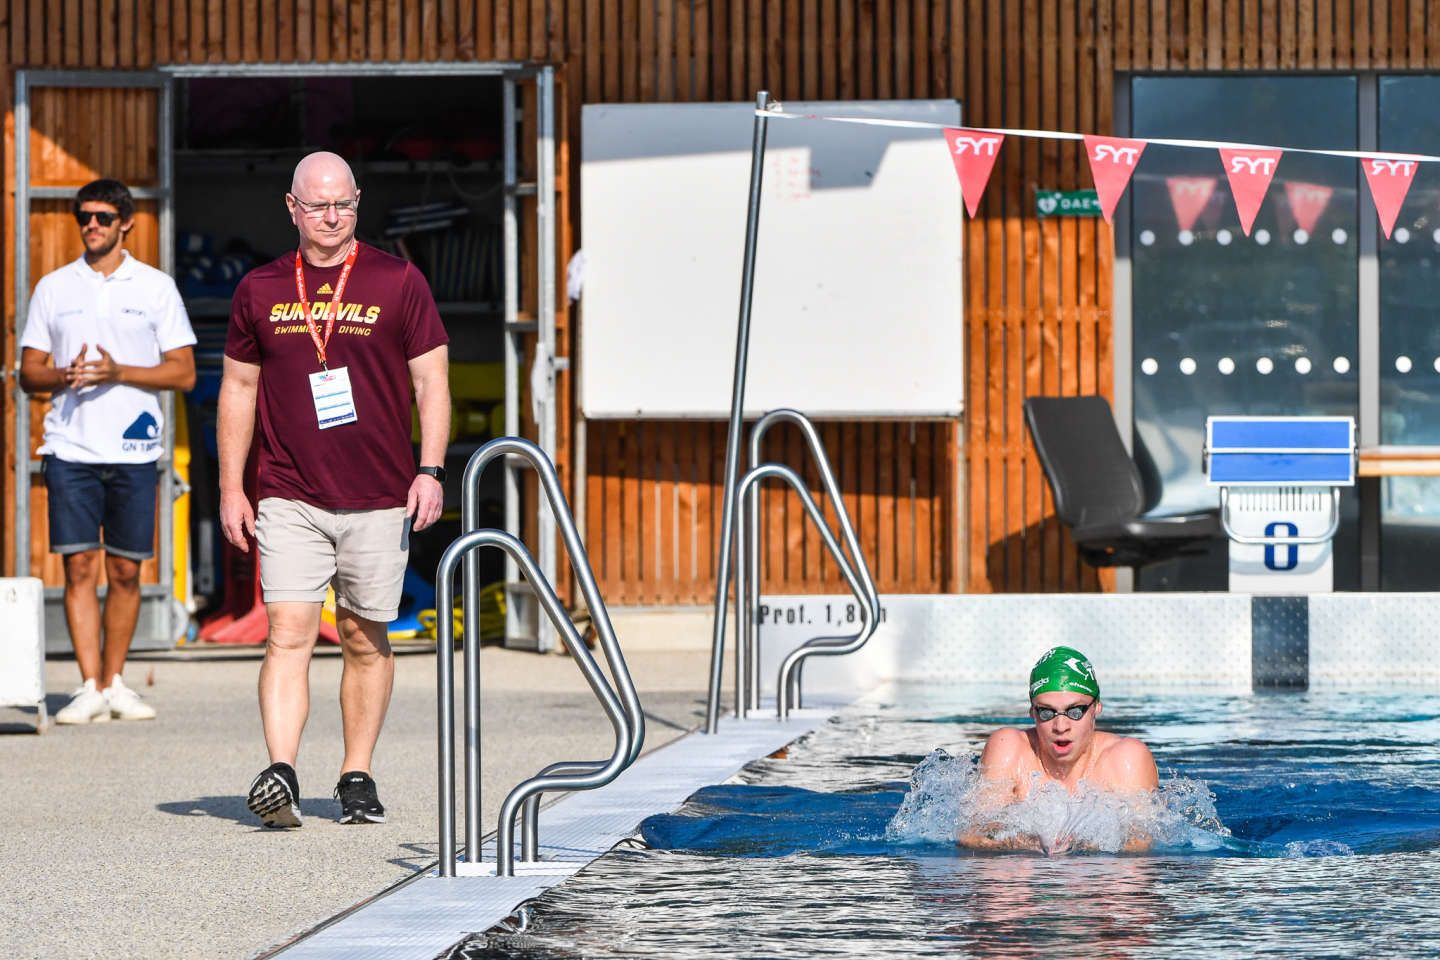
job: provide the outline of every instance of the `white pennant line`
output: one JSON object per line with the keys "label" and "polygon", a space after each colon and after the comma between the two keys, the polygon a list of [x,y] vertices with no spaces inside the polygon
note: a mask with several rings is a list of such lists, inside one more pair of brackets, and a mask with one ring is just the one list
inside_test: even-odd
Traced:
{"label": "white pennant line", "polygon": [[[1440,156],[1389,152],[1316,149],[1281,147],[1221,141],[1139,137],[1130,136],[1124,138],[1152,144],[1188,148],[1262,150],[1279,150],[1285,153],[1301,153],[1356,159],[1409,160],[1424,162],[1440,162]],[[952,125],[931,122],[874,118],[805,115],[771,110],[755,110],[755,116],[788,120],[822,121],[893,127],[943,130],[957,128]],[[1083,141],[1086,135],[1059,131],[964,126],[963,129],[1015,137],[1058,140]]]}

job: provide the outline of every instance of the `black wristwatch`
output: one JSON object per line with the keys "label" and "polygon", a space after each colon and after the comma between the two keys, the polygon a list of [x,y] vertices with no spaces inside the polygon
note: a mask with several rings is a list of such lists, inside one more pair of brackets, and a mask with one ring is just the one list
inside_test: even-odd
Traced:
{"label": "black wristwatch", "polygon": [[442,466],[420,466],[417,471],[418,474],[427,475],[432,477],[442,484],[446,481],[446,469]]}

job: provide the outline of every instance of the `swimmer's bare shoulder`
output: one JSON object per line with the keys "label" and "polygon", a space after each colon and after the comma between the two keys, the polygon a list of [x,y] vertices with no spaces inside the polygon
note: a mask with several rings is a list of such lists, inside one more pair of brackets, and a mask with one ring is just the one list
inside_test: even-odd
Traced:
{"label": "swimmer's bare shoulder", "polygon": [[1011,786],[1014,793],[1019,794],[1025,782],[1024,774],[1036,765],[1034,747],[1027,732],[1015,727],[1002,727],[993,732],[987,740],[979,762],[979,771],[983,779],[997,785],[1004,783]]}
{"label": "swimmer's bare shoulder", "polygon": [[[979,773],[982,780],[977,798],[977,810],[995,810],[1022,798],[1028,783],[1025,772],[1035,766],[1034,751],[1027,733],[1015,727],[1003,727],[993,732],[988,738],[979,762]],[[1035,848],[1034,844],[1018,838],[998,840],[991,836],[995,825],[982,822],[971,822],[957,837],[957,843],[963,847],[986,850],[1025,849]]]}
{"label": "swimmer's bare shoulder", "polygon": [[1158,788],[1158,770],[1152,754],[1148,747],[1138,739],[1103,733],[1104,740],[1096,744],[1100,751],[1095,768],[1088,779],[1095,788],[1121,793],[1148,793]]}
{"label": "swimmer's bare shoulder", "polygon": [[[1136,795],[1149,795],[1158,788],[1158,771],[1149,747],[1137,739],[1110,735],[1111,742],[1105,745],[1091,776],[1092,786],[1114,793]],[[1152,846],[1152,839],[1146,832],[1131,833],[1120,847],[1122,851],[1132,853],[1147,852]]]}

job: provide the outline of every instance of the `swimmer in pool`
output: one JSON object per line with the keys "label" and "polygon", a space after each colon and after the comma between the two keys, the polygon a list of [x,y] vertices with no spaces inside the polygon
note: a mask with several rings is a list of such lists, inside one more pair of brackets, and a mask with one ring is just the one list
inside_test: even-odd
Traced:
{"label": "swimmer in pool", "polygon": [[[1157,767],[1150,751],[1142,741],[1096,730],[1096,723],[1103,710],[1097,678],[1088,659],[1076,649],[1062,646],[1046,651],[1031,671],[1029,688],[1030,714],[1035,726],[1027,730],[1012,727],[1000,728],[989,737],[980,760],[981,806],[995,808],[1024,800],[1036,785],[1048,782],[1060,783],[1071,793],[1077,792],[1082,782],[1094,789],[1117,793],[1143,795],[1156,790],[1158,783]],[[1067,836],[1052,841],[1032,836],[995,838],[991,826],[970,824],[958,838],[959,845],[977,849],[1033,849],[1052,855],[1069,851],[1072,843]],[[1123,848],[1129,852],[1149,849],[1149,837],[1132,836]]]}

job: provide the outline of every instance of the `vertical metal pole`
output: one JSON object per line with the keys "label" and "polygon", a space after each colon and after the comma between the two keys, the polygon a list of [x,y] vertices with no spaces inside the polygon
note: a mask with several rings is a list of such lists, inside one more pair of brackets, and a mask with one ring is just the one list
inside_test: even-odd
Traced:
{"label": "vertical metal pole", "polygon": [[[14,110],[16,179],[14,213],[14,284],[17,372],[19,347],[27,321],[29,294],[29,192],[30,188],[29,151],[30,116],[28,71],[16,71],[15,106]],[[28,396],[21,390],[18,374],[14,379],[12,390],[15,404],[15,437],[14,500],[15,526],[13,572],[16,577],[29,576],[30,546],[30,414]]]}
{"label": "vertical metal pole", "polygon": [[[478,558],[475,551],[467,551],[463,558],[462,636],[465,734],[464,749],[466,861],[472,863],[480,862],[483,832],[481,825],[481,715],[480,696],[481,684],[479,618],[480,592]],[[479,470],[472,470],[473,457],[463,473],[461,498],[462,536],[479,528]],[[437,591],[436,623],[448,622],[452,633],[443,634],[437,629],[437,656],[453,662],[453,642],[447,650],[440,637],[453,635],[453,608],[441,605]],[[447,583],[447,597],[451,586]]]}
{"label": "vertical metal pole", "polygon": [[[1132,215],[1131,190],[1122,195],[1115,217],[1113,233],[1115,249],[1112,273],[1112,365],[1113,415],[1126,450],[1133,452],[1134,435],[1132,249],[1131,245]],[[1131,132],[1130,91],[1128,77],[1114,83],[1114,127],[1116,136],[1128,136]],[[1134,567],[1114,567],[1116,593],[1132,593],[1137,585]]]}
{"label": "vertical metal pole", "polygon": [[159,267],[163,272],[172,273],[174,268],[174,128],[174,101],[173,80],[167,77],[161,79],[158,89],[160,125],[158,140],[158,182],[162,192],[159,211]]}
{"label": "vertical metal pole", "polygon": [[[545,387],[533,401],[541,408],[535,422],[540,431],[540,448],[553,463],[556,456],[556,428],[554,408],[554,317],[556,294],[554,287],[554,117],[554,69],[544,65],[536,79],[536,113],[539,120],[539,138],[536,142],[536,280],[539,285],[537,304],[536,363],[540,365]],[[540,571],[552,585],[556,571],[556,548],[554,544],[554,511],[549,497],[540,497],[536,520],[540,541]],[[520,860],[528,862],[539,860],[540,797],[537,793],[521,806]],[[549,617],[536,616],[536,650],[542,653],[553,651],[556,641],[556,631]],[[536,380],[531,376],[530,390],[536,389]]]}
{"label": "vertical metal pole", "polygon": [[[447,566],[442,556],[436,582],[437,620],[436,625],[437,647],[437,733],[438,747],[439,873],[441,877],[454,877],[456,872],[454,789],[454,699],[453,672],[453,624],[450,611],[453,606],[453,562]],[[467,855],[473,863],[478,858],[478,853],[473,846],[467,846]]]}
{"label": "vertical metal pole", "polygon": [[[735,526],[735,552],[737,559],[735,568],[736,634],[734,665],[734,716],[738,719],[746,718],[749,701],[748,681],[750,674],[748,659],[748,647],[750,608],[747,601],[750,591],[748,580],[748,557],[755,547],[747,538],[747,523],[741,522]],[[738,495],[738,510],[743,515],[746,510],[746,505],[757,497],[753,485],[748,491],[742,490]]]}
{"label": "vertical metal pole", "polygon": [[[554,196],[555,168],[554,68],[542,67],[537,80],[537,103],[538,125],[536,200],[537,232],[538,325],[536,362],[542,365],[544,389],[540,398],[539,447],[553,463],[556,456],[555,365],[556,276]],[[539,559],[541,569],[550,584],[555,582],[557,562],[555,518],[548,498],[541,498],[538,515]],[[547,617],[537,617],[537,650],[548,653],[556,647],[556,631]]]}
{"label": "vertical metal pole", "polygon": [[[1360,448],[1382,444],[1381,346],[1380,329],[1380,278],[1377,219],[1362,202],[1359,209],[1358,238],[1359,257],[1357,279],[1358,332],[1356,366],[1359,388],[1358,397],[1357,442]],[[1381,587],[1380,534],[1383,518],[1382,493],[1389,478],[1378,478],[1372,481],[1362,480],[1356,490],[1361,499],[1360,518],[1360,590],[1377,591]],[[1361,75],[1358,79],[1359,133],[1357,148],[1366,151],[1378,149],[1378,118],[1379,106],[1378,83],[1374,75]]]}
{"label": "vertical metal pole", "polygon": [[[176,615],[178,599],[174,595],[175,580],[174,507],[176,485],[174,471],[176,393],[172,389],[160,392],[164,431],[162,453],[159,465],[159,574],[163,592],[164,612],[159,621],[165,625],[165,645],[173,645],[182,632]],[[172,97],[171,80],[162,77],[156,90],[158,111],[157,161],[159,246],[158,268],[168,275],[173,275],[174,246],[173,149]]]}
{"label": "vertical metal pole", "polygon": [[[519,436],[519,367],[520,351],[518,277],[519,268],[517,202],[518,175],[517,170],[516,81],[508,74],[502,82],[503,194],[502,227],[505,341],[504,355],[505,373],[505,432],[507,436]],[[502,472],[504,505],[504,530],[514,536],[520,536],[519,489],[515,467],[507,462]],[[510,591],[518,576],[518,568],[508,554],[504,558],[503,579],[506,600],[505,633],[506,638],[518,634],[518,621],[515,603]]]}
{"label": "vertical metal pole", "polygon": [[[749,708],[757,709],[759,705],[759,635],[760,625],[757,621],[759,604],[761,569],[761,533],[759,519],[760,490],[758,486],[741,498],[740,509],[746,529],[746,549],[737,551],[737,562],[747,571],[747,589],[743,590],[744,600],[739,599],[742,593],[737,576],[737,609],[740,620],[737,642],[745,645],[750,666],[746,684]],[[749,468],[753,469],[761,463],[759,425],[752,434]]]}
{"label": "vertical metal pole", "polygon": [[768,91],[757,92],[752,139],[752,160],[746,233],[742,273],[731,411],[727,437],[725,471],[717,577],[710,689],[713,693],[707,708],[707,734],[716,732],[719,708],[718,695],[723,667],[723,648],[729,587],[731,554],[735,519],[735,497],[743,427],[743,409],[753,290],[753,281],[763,176],[763,162],[767,125]]}

